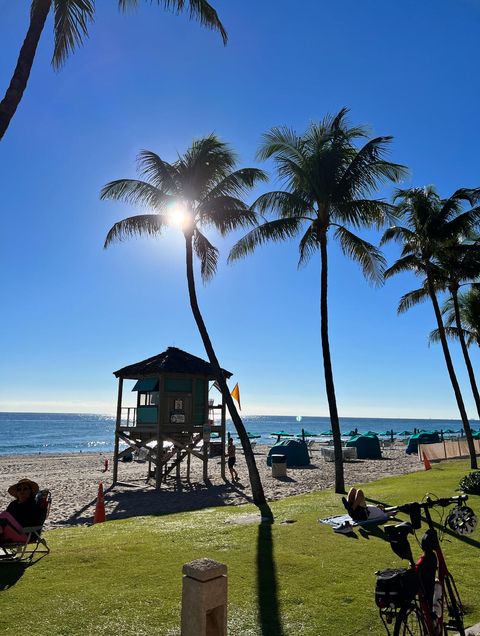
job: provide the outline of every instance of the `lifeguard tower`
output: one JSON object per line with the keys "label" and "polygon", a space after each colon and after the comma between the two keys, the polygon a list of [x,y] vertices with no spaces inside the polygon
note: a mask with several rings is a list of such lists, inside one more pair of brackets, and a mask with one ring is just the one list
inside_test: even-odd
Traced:
{"label": "lifeguard tower", "polygon": [[[215,405],[213,399],[209,397],[210,382],[215,380],[212,366],[207,362],[175,347],[170,347],[163,353],[120,369],[113,374],[119,378],[113,472],[113,485],[118,482],[119,460],[134,453],[142,456],[148,463],[147,481],[153,478],[157,489],[161,488],[161,484],[174,470],[177,480],[181,477],[181,464],[186,458],[186,478],[190,479],[190,465],[192,455],[203,461],[203,480],[207,481],[210,440],[213,433],[217,439],[219,450],[221,445],[221,475],[225,479],[225,419],[226,411],[225,402]],[[136,407],[122,406],[124,380],[137,380],[132,391],[137,393]],[[127,448],[120,451],[120,441],[127,443]],[[226,378],[230,378],[232,373],[222,370]]]}

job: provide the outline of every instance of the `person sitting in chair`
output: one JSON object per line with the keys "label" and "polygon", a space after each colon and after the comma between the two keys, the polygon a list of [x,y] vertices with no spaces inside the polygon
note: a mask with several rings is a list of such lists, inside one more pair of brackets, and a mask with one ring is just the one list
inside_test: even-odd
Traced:
{"label": "person sitting in chair", "polygon": [[342,501],[350,517],[355,521],[365,521],[369,515],[364,493],[361,489],[357,489],[353,486],[348,493],[347,498],[342,497]]}
{"label": "person sitting in chair", "polygon": [[17,542],[22,543],[27,541],[27,537],[22,528],[42,525],[44,520],[44,513],[38,505],[35,498],[39,491],[39,487],[37,483],[31,480],[25,478],[20,480],[15,484],[8,488],[8,493],[15,499],[7,507],[5,512],[0,513],[0,543]]}

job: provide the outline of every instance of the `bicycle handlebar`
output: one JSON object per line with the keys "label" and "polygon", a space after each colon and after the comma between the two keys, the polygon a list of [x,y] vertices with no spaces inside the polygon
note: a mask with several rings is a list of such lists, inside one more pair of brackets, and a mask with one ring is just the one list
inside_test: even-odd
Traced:
{"label": "bicycle handlebar", "polygon": [[398,512],[402,512],[409,513],[412,508],[418,506],[422,509],[428,509],[437,506],[446,507],[452,504],[458,504],[462,503],[468,499],[468,495],[462,495],[446,498],[433,499],[427,496],[426,500],[423,502],[412,502],[395,506],[385,508],[385,512],[395,514]]}

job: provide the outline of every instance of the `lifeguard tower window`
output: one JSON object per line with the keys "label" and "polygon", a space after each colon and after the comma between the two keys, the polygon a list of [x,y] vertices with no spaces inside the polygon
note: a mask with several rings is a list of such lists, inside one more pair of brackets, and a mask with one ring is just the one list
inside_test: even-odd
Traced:
{"label": "lifeguard tower window", "polygon": [[159,402],[159,392],[153,392],[149,393],[139,393],[139,406],[158,406]]}

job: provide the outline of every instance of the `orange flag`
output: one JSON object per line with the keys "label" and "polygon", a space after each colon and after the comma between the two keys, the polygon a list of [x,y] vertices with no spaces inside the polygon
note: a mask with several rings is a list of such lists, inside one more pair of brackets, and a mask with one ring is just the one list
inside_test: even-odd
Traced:
{"label": "orange flag", "polygon": [[232,397],[237,401],[239,406],[239,410],[241,410],[240,399],[240,394],[239,390],[238,383],[237,383],[231,393]]}

